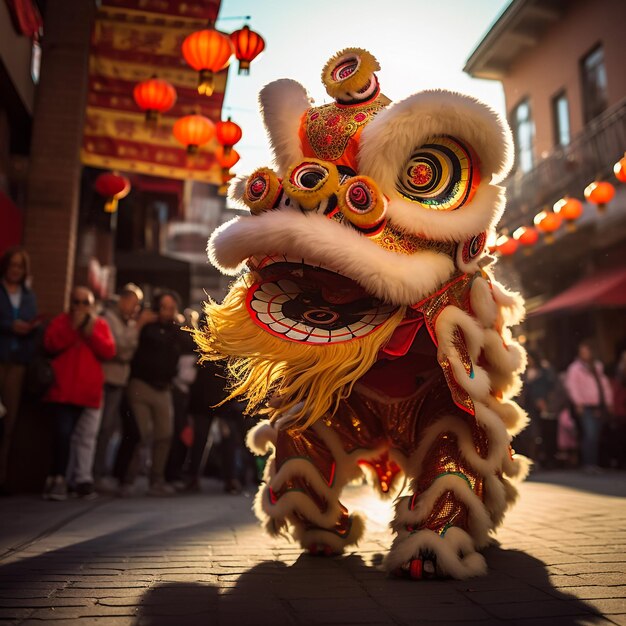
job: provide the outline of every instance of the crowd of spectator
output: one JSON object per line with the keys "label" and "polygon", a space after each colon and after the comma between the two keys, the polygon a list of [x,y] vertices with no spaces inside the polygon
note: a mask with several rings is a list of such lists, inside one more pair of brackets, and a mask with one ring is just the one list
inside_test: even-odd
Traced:
{"label": "crowd of spectator", "polygon": [[136,478],[147,475],[149,496],[171,496],[180,491],[198,491],[211,450],[227,492],[239,493],[246,481],[256,481],[256,473],[244,444],[242,407],[232,400],[221,408],[215,408],[225,396],[223,371],[217,366],[199,367],[191,334],[185,329],[198,323],[198,313],[188,310],[185,319],[178,294],[169,290],[157,291],[147,307],[142,290],[132,282],[124,286],[117,297],[99,307],[90,288],[80,286],[73,287],[68,309],[45,323],[38,314],[35,295],[29,287],[29,262],[27,252],[18,248],[9,250],[0,261],[0,487],[5,490],[9,455],[24,383],[40,394],[40,410],[51,423],[51,462],[43,489],[44,499],[62,501],[72,495],[86,499],[96,498],[100,491],[127,497],[140,493]]}
{"label": "crowd of spectator", "polygon": [[559,374],[553,368],[548,361],[535,351],[529,351],[521,402],[529,417],[529,425],[514,441],[515,449],[531,457],[539,467],[546,468],[581,466],[588,473],[599,473],[604,468],[626,468],[626,351],[622,353],[615,369],[615,374],[611,379],[606,375],[603,363],[595,356],[592,342],[582,341],[578,346],[577,356],[565,371]]}

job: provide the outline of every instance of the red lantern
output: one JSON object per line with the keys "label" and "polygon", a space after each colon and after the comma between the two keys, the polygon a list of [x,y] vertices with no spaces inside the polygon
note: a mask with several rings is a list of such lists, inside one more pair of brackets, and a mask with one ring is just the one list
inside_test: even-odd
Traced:
{"label": "red lantern", "polygon": [[119,200],[127,196],[131,188],[130,181],[126,177],[114,172],[109,172],[98,175],[94,186],[96,191],[101,195],[107,198],[104,208],[107,213],[114,213],[117,209]]}
{"label": "red lantern", "polygon": [[214,74],[224,69],[229,63],[230,58],[234,51],[233,45],[229,36],[211,28],[192,33],[184,41],[182,45],[182,53],[187,63],[199,72],[198,92],[208,96],[212,95],[214,88]]}
{"label": "red lantern", "polygon": [[236,57],[239,61],[238,73],[248,75],[251,62],[265,49],[265,41],[259,34],[253,31],[246,25],[240,30],[231,33],[230,37],[234,45],[235,53]]}
{"label": "red lantern", "polygon": [[233,146],[241,140],[242,136],[242,130],[236,123],[232,122],[230,116],[225,122],[221,121],[216,124],[216,136],[218,141],[223,147],[225,156],[229,154]]}
{"label": "red lantern", "polygon": [[168,82],[164,80],[153,77],[151,79],[138,83],[134,88],[133,93],[134,99],[138,106],[146,112],[146,122],[150,123],[158,121],[158,116],[172,108],[176,101],[177,95],[173,86]]}
{"label": "red lantern", "polygon": [[173,128],[173,134],[179,142],[185,145],[189,154],[196,154],[200,146],[209,142],[215,136],[215,126],[211,120],[204,116],[196,114],[183,117],[177,120]]}
{"label": "red lantern", "polygon": [[559,229],[562,223],[562,215],[544,210],[535,216],[533,221],[538,230],[544,233],[545,239],[548,244],[554,243],[554,232]]}
{"label": "red lantern", "polygon": [[566,197],[557,201],[553,206],[554,213],[559,214],[566,222],[566,228],[571,232],[575,231],[576,229],[575,221],[582,215],[584,209],[582,203],[575,198]]}
{"label": "red lantern", "polygon": [[626,182],[626,152],[623,157],[618,161],[614,165],[613,170],[615,175],[618,180],[622,182]]}
{"label": "red lantern", "polygon": [[522,226],[513,231],[513,238],[517,241],[524,246],[532,246],[536,244],[538,240],[539,236],[537,229],[531,226]]}
{"label": "red lantern", "polygon": [[519,246],[518,241],[506,235],[501,235],[496,241],[496,249],[501,255],[505,256],[509,256],[514,254],[517,250]]}
{"label": "red lantern", "polygon": [[612,200],[615,194],[615,189],[611,183],[595,181],[587,186],[584,191],[585,198],[590,202],[597,205],[598,212],[604,212],[608,203]]}
{"label": "red lantern", "polygon": [[235,149],[231,149],[227,155],[225,149],[220,145],[215,151],[215,155],[216,159],[222,168],[222,172],[224,176],[228,175],[230,168],[234,166],[240,159],[240,155]]}

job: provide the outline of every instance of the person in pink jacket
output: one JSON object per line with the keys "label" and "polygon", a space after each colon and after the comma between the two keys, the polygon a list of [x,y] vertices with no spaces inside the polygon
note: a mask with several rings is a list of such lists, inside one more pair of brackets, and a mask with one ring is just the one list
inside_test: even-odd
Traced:
{"label": "person in pink jacket", "polygon": [[[83,414],[94,415],[94,410],[98,411],[97,420],[102,402],[104,377],[101,362],[113,358],[116,350],[113,337],[105,320],[95,315],[93,294],[87,287],[76,287],[72,292],[69,311],[54,318],[47,327],[44,337],[45,350],[53,356],[52,365],[56,380],[44,398],[49,405],[54,423],[54,449],[52,470],[46,481],[44,497],[56,500],[66,499],[67,494],[65,476],[69,459],[72,434]],[[91,491],[88,485],[83,485],[85,489]]]}
{"label": "person in pink jacket", "polygon": [[583,341],[578,348],[578,358],[572,362],[566,372],[565,383],[569,398],[574,408],[582,434],[581,448],[583,465],[586,469],[597,469],[598,464],[599,442],[602,426],[602,419],[612,410],[613,398],[611,385],[604,372],[602,363],[594,358],[593,350],[589,342]]}

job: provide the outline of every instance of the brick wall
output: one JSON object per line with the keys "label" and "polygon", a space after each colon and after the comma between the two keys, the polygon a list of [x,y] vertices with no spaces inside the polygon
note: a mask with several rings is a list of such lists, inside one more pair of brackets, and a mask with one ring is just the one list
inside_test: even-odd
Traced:
{"label": "brick wall", "polygon": [[28,185],[28,194],[25,227],[25,245],[32,256],[34,287],[38,297],[40,310],[44,313],[55,314],[65,309],[74,278],[74,263],[77,232],[81,168],[80,154],[87,89],[89,43],[91,27],[95,14],[95,3],[90,0],[47,0],[44,25],[45,31],[40,82],[36,96]]}

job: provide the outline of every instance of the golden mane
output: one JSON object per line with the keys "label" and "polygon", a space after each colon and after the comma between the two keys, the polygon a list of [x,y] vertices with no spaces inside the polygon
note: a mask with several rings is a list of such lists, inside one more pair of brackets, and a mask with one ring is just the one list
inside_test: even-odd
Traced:
{"label": "golden mane", "polygon": [[246,307],[246,296],[251,280],[249,274],[235,282],[221,305],[209,299],[204,305],[207,321],[205,326],[191,331],[201,352],[200,362],[227,359],[231,383],[227,400],[240,396],[248,401],[248,411],[259,411],[262,404],[275,395],[279,409],[272,405],[260,410],[274,421],[301,403],[292,416],[293,422],[290,428],[305,429],[321,417],[336,410],[339,401],[349,395],[353,385],[375,362],[380,348],[385,345],[404,316],[403,306],[383,325],[365,337],[342,343],[314,345],[305,345],[278,338],[257,326],[250,317]]}

